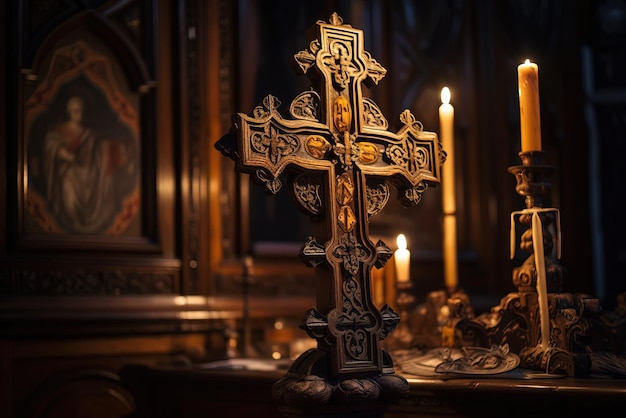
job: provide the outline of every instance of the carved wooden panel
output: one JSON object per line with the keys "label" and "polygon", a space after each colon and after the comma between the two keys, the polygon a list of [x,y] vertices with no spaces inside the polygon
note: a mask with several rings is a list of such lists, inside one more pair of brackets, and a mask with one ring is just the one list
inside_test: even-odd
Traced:
{"label": "carved wooden panel", "polygon": [[623,195],[623,180],[626,174],[621,158],[626,151],[624,134],[626,126],[626,84],[622,75],[626,69],[626,33],[621,16],[626,12],[626,4],[603,1],[598,4],[595,15],[597,19],[591,28],[592,38],[582,49],[582,63],[585,91],[585,114],[589,128],[588,178],[589,183],[588,194],[584,200],[590,206],[592,252],[590,256],[594,261],[593,277],[597,296],[604,300],[606,308],[617,306],[619,292],[624,292],[623,273],[626,268],[626,248],[623,237],[626,232],[626,223],[621,213],[621,204],[616,204],[617,196]]}
{"label": "carved wooden panel", "polygon": [[[133,399],[120,383],[116,373],[126,362],[172,361],[171,355],[195,350],[197,360],[221,347],[220,341],[175,340],[177,335],[211,330],[208,311],[241,313],[241,300],[210,305],[205,297],[184,295],[204,293],[208,277],[206,217],[200,215],[206,208],[206,193],[202,191],[208,163],[198,158],[207,130],[200,113],[205,99],[199,60],[208,48],[204,32],[193,42],[186,26],[207,28],[208,10],[192,0],[179,9],[170,1],[7,1],[1,5],[2,33],[0,49],[5,60],[1,69],[0,99],[7,112],[0,123],[0,326],[3,342],[0,351],[2,406],[7,416],[34,417],[75,416],[125,417],[133,408]],[[151,333],[169,336],[161,339],[134,340],[128,336],[144,336]],[[193,103],[191,120],[181,120],[188,108],[182,103]],[[189,89],[181,90],[177,81],[190,83]],[[182,204],[183,197],[193,204]]]}
{"label": "carved wooden panel", "polygon": [[7,104],[13,110],[6,129],[12,141],[6,141],[7,169],[4,173],[8,186],[3,201],[6,208],[6,249],[2,256],[5,261],[0,272],[0,288],[5,295],[24,295],[176,293],[184,286],[176,252],[173,196],[161,188],[173,186],[174,162],[170,150],[174,141],[166,131],[172,117],[166,104],[159,104],[165,97],[171,81],[159,76],[158,66],[170,61],[167,42],[160,43],[156,28],[157,2],[99,2],[71,2],[68,8],[59,3],[23,2],[12,2],[7,8],[7,18],[13,22],[9,42],[14,42],[8,53],[8,73],[15,76],[15,83],[7,84]]}

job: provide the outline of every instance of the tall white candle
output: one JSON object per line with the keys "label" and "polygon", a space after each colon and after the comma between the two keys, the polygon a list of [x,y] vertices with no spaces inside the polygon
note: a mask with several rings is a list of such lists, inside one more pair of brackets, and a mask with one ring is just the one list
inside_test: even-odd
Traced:
{"label": "tall white candle", "polygon": [[445,164],[442,167],[442,177],[441,182],[442,186],[443,231],[443,248],[444,282],[446,289],[453,291],[458,287],[457,230],[455,188],[455,172],[454,168],[455,164],[454,151],[454,108],[450,103],[450,91],[448,87],[444,87],[441,92],[441,99],[442,103],[439,108],[440,126],[440,137],[443,148],[447,155]]}
{"label": "tall white candle", "polygon": [[407,243],[406,238],[403,233],[397,236],[397,249],[394,254],[396,273],[396,282],[405,282],[409,281],[410,277],[410,252],[407,248]]}

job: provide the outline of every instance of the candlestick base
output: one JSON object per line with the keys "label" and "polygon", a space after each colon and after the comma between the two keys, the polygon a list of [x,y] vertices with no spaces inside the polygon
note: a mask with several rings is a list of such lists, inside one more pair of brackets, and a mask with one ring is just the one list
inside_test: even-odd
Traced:
{"label": "candlestick base", "polygon": [[396,299],[396,303],[400,320],[395,330],[385,339],[385,345],[389,351],[396,351],[410,348],[412,345],[413,335],[410,324],[410,313],[415,305],[415,297],[411,292],[414,284],[409,280],[396,283],[397,294]]}
{"label": "candlestick base", "polygon": [[[539,370],[543,371],[547,374],[552,374],[572,376],[576,375],[576,370],[574,358],[570,352],[562,349],[550,347],[546,347],[539,343],[538,345],[526,347],[520,351],[520,365],[525,368],[535,370]],[[590,364],[585,364],[585,368],[590,369]]]}

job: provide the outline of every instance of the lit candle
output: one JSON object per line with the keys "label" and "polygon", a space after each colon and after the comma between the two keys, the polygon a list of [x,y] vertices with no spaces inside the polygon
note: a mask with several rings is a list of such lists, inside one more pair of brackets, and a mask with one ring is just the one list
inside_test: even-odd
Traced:
{"label": "lit candle", "polygon": [[444,87],[441,92],[441,99],[442,103],[439,108],[440,126],[440,137],[443,148],[447,155],[445,164],[442,167],[442,198],[443,220],[443,251],[444,273],[444,281],[446,288],[451,292],[455,290],[458,284],[457,236],[456,207],[455,193],[454,150],[454,108],[450,103],[450,91],[448,87]]}
{"label": "lit candle", "polygon": [[397,236],[397,245],[398,249],[394,253],[396,273],[396,278],[397,282],[405,282],[409,281],[410,277],[410,252],[407,248],[407,242],[405,237],[402,233]]}
{"label": "lit candle", "polygon": [[539,95],[538,66],[526,59],[524,63],[518,66],[518,77],[519,97],[521,136],[521,152],[536,151],[541,151],[542,147],[541,140],[540,107]]}

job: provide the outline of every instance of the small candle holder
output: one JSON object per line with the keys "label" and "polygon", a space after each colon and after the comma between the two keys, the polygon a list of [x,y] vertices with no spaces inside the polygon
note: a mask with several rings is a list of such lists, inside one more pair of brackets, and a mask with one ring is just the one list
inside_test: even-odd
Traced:
{"label": "small candle holder", "polygon": [[[543,250],[543,256],[546,270],[547,292],[561,292],[566,271],[556,260],[560,258],[560,215],[557,208],[543,208],[551,191],[550,175],[555,171],[555,167],[543,164],[545,153],[541,151],[519,152],[522,165],[509,167],[508,171],[515,176],[517,182],[515,189],[518,194],[525,197],[526,210],[513,212],[511,216],[512,225],[514,225],[515,216],[519,214],[519,222],[529,227],[520,237],[520,249],[531,254],[520,267],[514,268],[513,273],[513,284],[521,291],[534,291],[537,287],[537,262],[533,244],[532,217],[535,212],[540,219]],[[515,236],[513,228],[511,236],[511,259],[514,255]],[[553,236],[552,230],[556,230],[557,238]]]}
{"label": "small candle holder", "polygon": [[544,207],[544,198],[550,194],[551,190],[551,186],[550,177],[555,170],[554,166],[544,165],[545,152],[541,151],[519,152],[522,165],[518,165],[509,167],[508,171],[515,176],[517,183],[515,189],[518,194],[525,197],[526,208],[530,209],[534,207]]}
{"label": "small candle holder", "polygon": [[410,324],[410,313],[415,305],[415,297],[412,292],[413,284],[411,280],[396,281],[396,304],[400,320],[394,332],[389,335],[386,340],[386,346],[389,351],[403,350],[411,347],[413,339],[413,335]]}

